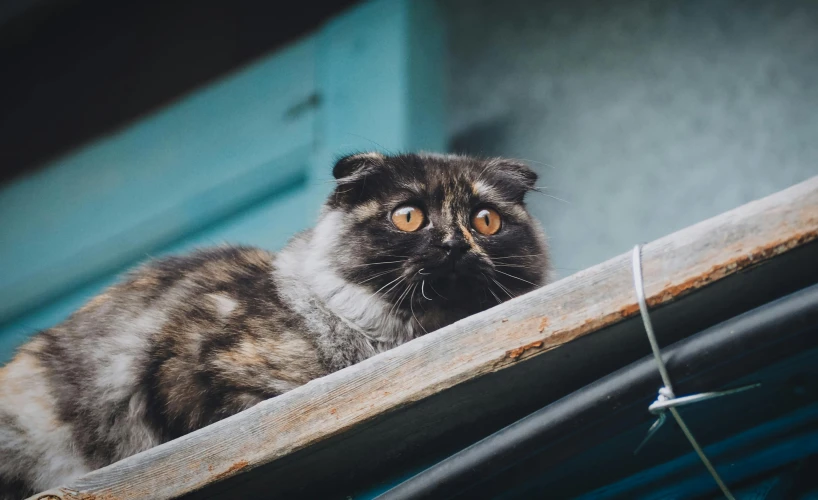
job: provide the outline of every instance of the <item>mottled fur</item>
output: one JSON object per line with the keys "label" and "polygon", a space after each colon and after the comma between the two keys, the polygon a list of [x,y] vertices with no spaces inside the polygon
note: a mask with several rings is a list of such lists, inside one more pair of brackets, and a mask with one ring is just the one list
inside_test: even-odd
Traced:
{"label": "mottled fur", "polygon": [[[37,334],[0,373],[0,498],[15,498],[67,482],[77,476],[205,426],[324,375],[360,361],[542,284],[548,271],[543,234],[522,205],[525,193],[533,188],[536,174],[515,161],[435,155],[403,155],[390,157],[369,153],[342,158],[333,169],[338,183],[315,228],[298,235],[278,254],[245,247],[217,248],[151,262],[95,298],[61,324]],[[413,234],[397,230],[389,215],[398,206],[409,202],[426,212],[427,224]],[[504,218],[501,231],[486,237],[471,228],[471,215],[480,207],[492,207]]]}

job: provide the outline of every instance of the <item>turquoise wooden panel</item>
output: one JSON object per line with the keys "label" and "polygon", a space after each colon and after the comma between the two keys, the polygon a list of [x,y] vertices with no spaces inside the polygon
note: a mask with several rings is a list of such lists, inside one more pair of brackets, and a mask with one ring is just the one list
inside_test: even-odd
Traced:
{"label": "turquoise wooden panel", "polygon": [[[442,151],[446,149],[444,67],[445,45],[442,16],[435,0],[381,0],[366,3],[342,16],[333,19],[318,35],[316,77],[322,104],[318,110],[316,150],[313,163],[313,177],[320,181],[330,180],[330,171],[327,167],[340,154],[362,151],[396,152],[421,150]],[[329,184],[318,182],[315,188],[323,195],[329,191]]]}
{"label": "turquoise wooden panel", "polygon": [[265,169],[265,164],[289,152],[312,145],[314,110],[309,108],[298,114],[288,112],[314,95],[314,41],[309,38],[200,91],[130,127],[63,158],[39,172],[0,190],[0,213],[4,214],[0,232],[0,322],[10,319],[34,303],[73,288],[76,283],[95,278],[200,227],[210,219],[232,210],[259,189],[269,189],[294,173],[289,171]]}
{"label": "turquoise wooden panel", "polygon": [[[442,39],[432,1],[380,0],[363,4],[335,18],[316,33],[194,93],[176,103],[59,160],[30,177],[0,190],[0,364],[28,335],[59,322],[91,296],[113,283],[119,274],[149,257],[225,242],[278,249],[295,233],[311,225],[332,185],[330,174],[334,156],[357,150],[444,149],[441,61]],[[436,47],[433,51],[417,50],[420,45]]]}

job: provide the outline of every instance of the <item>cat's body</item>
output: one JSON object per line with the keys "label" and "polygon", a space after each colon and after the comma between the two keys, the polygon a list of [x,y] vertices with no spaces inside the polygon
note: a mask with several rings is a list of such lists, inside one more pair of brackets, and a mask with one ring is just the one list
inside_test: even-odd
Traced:
{"label": "cat's body", "polygon": [[433,155],[386,157],[375,153],[342,158],[333,171],[340,184],[328,201],[316,227],[297,236],[278,254],[245,247],[218,248],[152,262],[95,298],[61,324],[36,335],[0,373],[0,498],[13,498],[66,483],[77,476],[182,435],[443,326],[542,284],[547,272],[543,235],[521,203],[537,176],[516,162]]}

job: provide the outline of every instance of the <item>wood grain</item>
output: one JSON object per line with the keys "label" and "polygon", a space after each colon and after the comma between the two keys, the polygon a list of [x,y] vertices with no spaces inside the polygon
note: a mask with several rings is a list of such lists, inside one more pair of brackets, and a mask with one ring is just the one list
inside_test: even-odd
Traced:
{"label": "wood grain", "polygon": [[[346,369],[317,380],[211,426],[89,474],[68,485],[33,497],[49,494],[63,498],[104,499],[172,498],[271,462],[459,384],[472,381],[485,374],[500,371],[636,314],[638,309],[633,292],[629,252],[615,258]],[[648,304],[655,307],[818,239],[818,176],[798,185],[646,244],[643,249],[643,268]]]}

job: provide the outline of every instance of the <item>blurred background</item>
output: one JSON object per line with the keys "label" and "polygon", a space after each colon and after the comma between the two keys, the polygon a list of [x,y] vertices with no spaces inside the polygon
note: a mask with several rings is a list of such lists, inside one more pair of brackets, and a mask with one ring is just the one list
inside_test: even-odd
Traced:
{"label": "blurred background", "polygon": [[390,0],[328,2],[304,6],[249,0],[183,2],[70,0],[5,0],[0,9],[0,363],[33,332],[55,324],[122,273],[152,256],[225,242],[280,248],[292,234],[311,225],[331,185],[329,173],[334,156],[358,150],[435,150],[523,158],[540,173],[544,195],[532,194],[529,204],[549,235],[557,276],[563,277],[629,250],[635,243],[652,240],[818,174],[818,2],[807,0],[546,1],[520,0]]}

